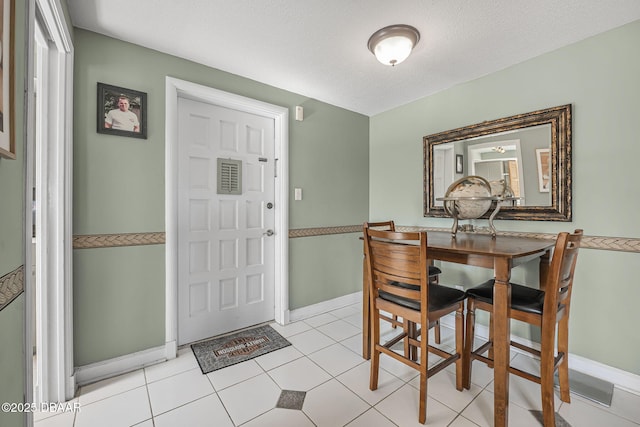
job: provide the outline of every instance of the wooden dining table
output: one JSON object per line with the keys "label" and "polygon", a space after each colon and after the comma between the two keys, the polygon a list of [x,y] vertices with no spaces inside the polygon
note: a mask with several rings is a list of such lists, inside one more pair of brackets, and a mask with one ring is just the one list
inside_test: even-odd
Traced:
{"label": "wooden dining table", "polygon": [[[544,289],[550,260],[551,251],[555,242],[550,240],[518,236],[498,236],[494,238],[489,234],[469,233],[458,233],[454,238],[450,232],[440,231],[427,231],[427,252],[429,259],[493,269],[495,277],[493,314],[494,366],[494,427],[504,427],[508,426],[509,376],[508,372],[510,348],[509,302],[511,298],[511,287],[509,283],[512,268],[534,260],[539,259],[540,279],[540,289]],[[370,356],[369,281],[365,259],[363,275],[363,357],[368,360]]]}

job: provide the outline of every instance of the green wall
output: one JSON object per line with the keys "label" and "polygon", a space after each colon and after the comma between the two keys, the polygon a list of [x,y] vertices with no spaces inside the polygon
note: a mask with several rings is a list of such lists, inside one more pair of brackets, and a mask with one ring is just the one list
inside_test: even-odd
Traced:
{"label": "green wall", "polygon": [[[198,64],[76,28],[74,32],[75,47],[74,120],[74,235],[91,234],[164,231],[165,93],[165,77],[170,76],[289,108],[290,228],[318,227],[360,224],[368,218],[368,164],[369,121],[368,117],[292,93]],[[164,245],[130,248],[80,249],[74,250],[74,349],[75,365],[80,366],[164,344],[164,268]],[[290,308],[293,309],[358,291],[361,287],[361,252],[356,235],[295,238],[290,240]],[[96,103],[97,81],[148,93],[148,140],[143,140],[96,133]],[[304,122],[295,122],[293,110],[297,104],[305,108]],[[293,187],[303,187],[303,201],[293,201]],[[341,262],[337,270],[334,261]]]}
{"label": "green wall", "polygon": [[[290,240],[290,262],[292,266],[290,274],[290,282],[297,284],[308,283],[312,286],[291,286],[290,293],[290,307],[293,309],[328,300],[328,295],[337,296],[358,292],[362,290],[362,242],[359,234],[340,234],[310,238],[298,238]],[[363,218],[362,222],[367,220]]]}
{"label": "green wall", "polygon": [[[11,160],[0,158],[0,227],[0,277],[24,265],[24,223],[23,219],[24,197],[24,170],[25,166],[24,147],[24,104],[22,95],[24,86],[25,64],[24,46],[25,42],[25,5],[23,1],[16,1],[15,20],[16,25],[14,66],[15,92],[14,126],[15,130],[17,159]],[[25,390],[24,378],[25,370],[24,360],[25,298],[23,293],[0,312],[0,402],[23,402]],[[0,427],[22,426],[25,419],[24,414],[0,412]]]}
{"label": "green wall", "polygon": [[76,250],[74,257],[74,348],[75,365],[80,366],[87,363],[82,361],[98,361],[121,356],[124,349],[128,354],[161,345],[165,339],[164,323],[165,315],[165,306],[164,245],[136,246],[118,248],[105,248]]}
{"label": "green wall", "polygon": [[[451,219],[424,218],[422,214],[422,138],[426,135],[484,121],[569,103],[573,105],[573,206],[574,218],[572,223],[507,221],[496,221],[497,230],[516,230],[553,233],[582,227],[590,236],[640,237],[635,171],[640,157],[640,54],[638,48],[640,37],[640,20],[627,25],[481,78],[372,117],[370,121],[370,171],[370,204],[371,220],[395,219],[397,224],[450,227]],[[572,304],[570,352],[636,374],[640,374],[640,338],[634,322],[628,320],[640,295],[636,277],[640,254],[582,249],[578,263]],[[471,286],[483,273],[471,272],[449,263],[442,281],[458,281]],[[531,276],[533,267],[529,266],[515,275]],[[531,331],[516,327],[520,334],[535,336]]]}

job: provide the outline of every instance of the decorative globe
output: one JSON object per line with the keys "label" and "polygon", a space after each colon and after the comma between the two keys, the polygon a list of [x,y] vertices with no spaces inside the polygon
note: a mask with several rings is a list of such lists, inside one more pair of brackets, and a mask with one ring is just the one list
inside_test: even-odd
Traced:
{"label": "decorative globe", "polygon": [[[448,200],[444,202],[445,211],[454,218],[463,219],[474,219],[479,218],[485,214],[491,206],[492,200],[489,198],[493,195],[491,186],[487,180],[479,176],[467,176],[451,184],[445,194],[445,198],[458,198],[458,200]],[[480,198],[478,201],[471,198]],[[483,200],[482,198],[488,198]]]}

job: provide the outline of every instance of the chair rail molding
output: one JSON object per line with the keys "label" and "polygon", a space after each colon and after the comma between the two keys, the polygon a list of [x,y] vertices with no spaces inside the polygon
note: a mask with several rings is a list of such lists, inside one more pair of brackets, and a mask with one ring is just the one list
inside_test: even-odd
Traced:
{"label": "chair rail molding", "polygon": [[0,311],[7,306],[24,291],[24,264],[14,270],[0,277]]}
{"label": "chair rail molding", "polygon": [[143,232],[141,233],[100,234],[92,235],[75,235],[73,238],[73,249],[102,248],[132,246],[148,245],[165,244],[165,232]]}
{"label": "chair rail molding", "polygon": [[[165,244],[166,232],[141,232],[134,233],[95,234],[79,235],[73,236],[73,249],[83,249],[150,245]],[[601,250],[640,253],[640,238],[617,237],[607,236],[592,236],[584,235],[580,248]],[[339,234],[362,233],[362,225],[344,225],[340,226],[314,227],[290,229],[288,235],[290,239],[294,238],[313,237]],[[520,236],[551,240],[556,238],[556,234],[551,233],[498,231],[497,236]],[[450,228],[411,226],[397,226],[398,231],[450,231]]]}

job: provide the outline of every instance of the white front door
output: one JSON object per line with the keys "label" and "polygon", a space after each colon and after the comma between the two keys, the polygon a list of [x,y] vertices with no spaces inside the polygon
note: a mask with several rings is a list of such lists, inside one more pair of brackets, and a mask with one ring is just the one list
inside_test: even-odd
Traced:
{"label": "white front door", "polygon": [[[274,119],[179,97],[178,102],[178,344],[184,344],[274,319],[274,288],[275,250],[273,232],[274,228],[275,140]],[[219,193],[218,188],[218,159],[239,161],[239,194]]]}

